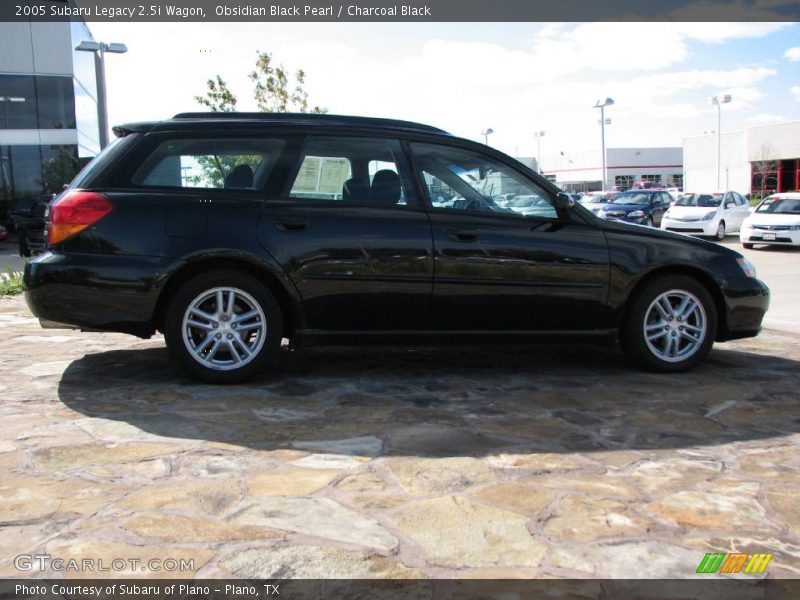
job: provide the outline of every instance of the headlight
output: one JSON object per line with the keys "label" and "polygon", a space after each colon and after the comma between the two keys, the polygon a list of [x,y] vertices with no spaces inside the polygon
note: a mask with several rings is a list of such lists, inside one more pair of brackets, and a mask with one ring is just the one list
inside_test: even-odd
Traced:
{"label": "headlight", "polygon": [[716,211],[711,211],[703,216],[700,220],[704,221],[708,221],[714,219],[712,218],[716,215]]}
{"label": "headlight", "polygon": [[741,257],[736,259],[739,265],[746,276],[752,278],[756,278],[756,269],[754,265],[749,261],[743,257]]}
{"label": "headlight", "polygon": [[752,229],[753,227],[751,223],[746,220],[745,220],[742,225],[742,229]]}
{"label": "headlight", "polygon": [[668,209],[663,215],[664,218],[669,218],[670,214],[670,212]]}
{"label": "headlight", "polygon": [[627,214],[628,217],[638,218],[644,216],[644,212],[642,211],[633,211]]}

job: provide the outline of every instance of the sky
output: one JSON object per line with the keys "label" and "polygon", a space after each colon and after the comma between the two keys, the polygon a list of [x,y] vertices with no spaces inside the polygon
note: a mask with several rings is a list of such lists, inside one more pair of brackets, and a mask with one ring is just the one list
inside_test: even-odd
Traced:
{"label": "sky", "polygon": [[311,103],[327,107],[330,113],[407,119],[437,126],[461,137],[482,140],[482,130],[493,129],[489,144],[514,156],[537,156],[536,131],[542,131],[541,156],[600,148],[599,110],[593,108],[598,99],[612,98],[615,104],[606,110],[606,143],[608,147],[681,146],[682,139],[717,129],[717,112],[709,98],[730,93],[733,102],[722,107],[722,132],[800,118],[800,24],[796,23],[379,23],[96,23],[89,24],[96,40],[126,43],[130,52],[106,57],[110,124],[166,118],[178,112],[202,110],[193,97],[204,92],[206,80],[219,74],[239,98],[239,110],[255,110],[249,75],[258,51],[268,51],[290,70],[304,69]]}

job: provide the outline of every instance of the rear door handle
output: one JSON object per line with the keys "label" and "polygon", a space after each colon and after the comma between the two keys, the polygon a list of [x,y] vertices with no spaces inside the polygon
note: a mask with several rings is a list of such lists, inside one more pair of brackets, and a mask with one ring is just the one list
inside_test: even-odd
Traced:
{"label": "rear door handle", "polygon": [[308,226],[308,220],[280,220],[275,222],[275,227],[279,230],[289,232],[297,232],[304,231]]}
{"label": "rear door handle", "polygon": [[478,237],[477,233],[470,231],[447,230],[447,234],[448,238],[455,241],[466,242],[474,242]]}

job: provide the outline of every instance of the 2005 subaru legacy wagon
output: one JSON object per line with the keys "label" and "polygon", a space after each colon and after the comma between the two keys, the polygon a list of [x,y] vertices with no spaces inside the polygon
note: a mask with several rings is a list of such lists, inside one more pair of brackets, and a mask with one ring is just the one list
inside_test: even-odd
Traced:
{"label": "2005 subaru legacy wagon", "polygon": [[[565,339],[619,341],[628,357],[643,368],[667,372],[686,370],[704,359],[714,342],[757,335],[770,295],[746,259],[726,247],[647,227],[599,219],[534,172],[504,154],[425,125],[392,120],[326,115],[185,113],[164,121],[123,125],[114,130],[119,139],[90,163],[50,206],[47,228],[48,252],[26,265],[27,304],[44,325],[129,333],[145,338],[161,330],[174,361],[193,376],[209,382],[241,382],[270,364],[284,337],[298,347],[309,344],[502,342]],[[511,195],[531,199],[535,210],[516,211],[497,202]]]}

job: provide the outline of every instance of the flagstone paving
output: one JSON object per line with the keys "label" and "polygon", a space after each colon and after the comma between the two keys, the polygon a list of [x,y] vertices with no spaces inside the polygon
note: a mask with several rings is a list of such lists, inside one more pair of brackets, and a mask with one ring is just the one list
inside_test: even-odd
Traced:
{"label": "flagstone paving", "polygon": [[[272,371],[248,385],[216,387],[196,383],[171,370],[161,337],[145,341],[122,335],[41,330],[20,298],[1,298],[0,311],[3,348],[0,371],[0,576],[109,576],[100,572],[17,571],[12,558],[22,553],[48,553],[54,557],[190,561],[194,569],[160,576],[390,578],[453,577],[692,577],[705,552],[773,552],[767,577],[800,577],[800,336],[767,330],[759,338],[718,345],[705,364],[687,375],[652,375],[628,367],[616,347],[364,349],[285,350]],[[121,574],[152,575],[126,565]]]}

